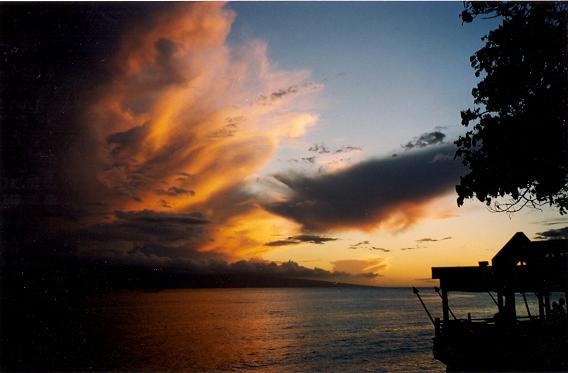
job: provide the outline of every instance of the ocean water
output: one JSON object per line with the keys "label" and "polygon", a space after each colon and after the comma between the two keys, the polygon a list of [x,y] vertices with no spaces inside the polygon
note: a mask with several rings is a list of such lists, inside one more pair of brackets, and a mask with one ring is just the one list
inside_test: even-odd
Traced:
{"label": "ocean water", "polygon": [[[410,288],[339,288],[204,289],[168,290],[156,293],[136,292],[114,293],[92,296],[86,305],[88,322],[84,332],[95,352],[92,369],[125,371],[195,371],[326,372],[346,371],[399,372],[445,372],[445,365],[433,359],[432,350],[433,326]],[[450,293],[450,305],[457,318],[481,318],[492,317],[497,310],[489,294],[469,293]],[[441,317],[441,300],[432,288],[423,288],[420,293],[433,317]],[[538,309],[535,297],[527,294],[529,310],[535,316]],[[528,314],[523,299],[517,296],[517,311],[520,316]]]}
{"label": "ocean water", "polygon": [[[4,304],[0,315],[4,320],[0,332],[2,352],[0,370],[49,371],[159,371],[313,372],[369,371],[378,372],[443,372],[446,366],[432,358],[433,326],[410,288],[338,288],[202,289],[168,290],[156,293],[140,291],[118,292],[94,295],[63,295],[59,293],[36,294]],[[450,303],[453,313],[460,318],[467,318],[469,313],[473,319],[492,317],[497,310],[488,293],[450,293]],[[420,292],[433,317],[441,317],[441,300],[432,288],[423,288]],[[527,293],[529,312],[536,316],[538,309],[535,297]],[[517,313],[521,316],[528,315],[522,296],[517,296]],[[565,294],[553,294],[553,301]]]}
{"label": "ocean water", "polygon": [[[390,372],[401,371],[440,372],[445,370],[445,366],[432,358],[433,327],[411,289],[343,288],[282,288],[278,289],[208,289],[168,290],[157,293],[131,292],[97,295],[90,300],[89,312],[98,325],[96,329],[98,341],[106,347],[102,356],[108,369],[135,371],[254,371],[262,372],[357,371]],[[438,295],[425,289],[423,297],[434,316],[440,315]]]}

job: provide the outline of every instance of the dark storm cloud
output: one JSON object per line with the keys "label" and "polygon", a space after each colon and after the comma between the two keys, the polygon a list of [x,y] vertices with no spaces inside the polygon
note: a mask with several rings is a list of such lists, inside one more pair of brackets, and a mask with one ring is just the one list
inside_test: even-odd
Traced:
{"label": "dark storm cloud", "polygon": [[144,243],[140,244],[135,244],[128,253],[128,255],[137,256],[144,256],[148,258],[156,258],[164,260],[176,260],[189,257],[199,258],[201,255],[185,245],[177,245],[154,243]]}
{"label": "dark storm cloud", "polygon": [[291,236],[284,240],[278,240],[269,242],[264,245],[267,246],[281,246],[294,245],[302,243],[324,244],[324,243],[337,240],[336,238],[327,237],[315,235],[304,234],[304,235]]}
{"label": "dark storm cloud", "polygon": [[443,143],[446,136],[445,134],[439,131],[430,132],[421,134],[418,138],[414,139],[406,144],[401,146],[406,150],[410,150],[414,148],[421,148],[429,146]]}
{"label": "dark storm cloud", "polygon": [[[328,281],[361,281],[371,279],[379,275],[373,272],[357,273],[341,271],[329,271],[317,268],[308,268],[291,261],[281,264],[259,260],[243,260],[229,264],[222,255],[214,253],[206,253],[198,251],[201,243],[210,239],[209,222],[202,213],[168,213],[145,210],[132,212],[116,211],[114,215],[115,220],[109,223],[92,225],[80,232],[77,238],[81,241],[83,256],[104,258],[114,263],[123,263],[129,265],[161,266],[165,269],[185,271],[194,274],[257,275],[287,278],[298,278]],[[294,244],[303,242],[321,244],[336,240],[336,238],[305,234],[290,237],[286,240]],[[275,242],[271,246],[279,246]]]}
{"label": "dark storm cloud", "polygon": [[552,229],[542,232],[537,233],[535,236],[536,239],[546,240],[547,239],[568,239],[568,226],[566,227],[556,229]]}
{"label": "dark storm cloud", "polygon": [[154,242],[183,240],[195,232],[196,227],[203,225],[208,224],[207,220],[187,214],[181,214],[156,212],[148,210],[144,210],[140,212],[131,212],[115,211],[115,220],[109,223],[101,223],[90,226],[79,233],[86,238],[101,241],[120,240],[136,242],[149,241]]}
{"label": "dark storm cloud", "polygon": [[298,174],[284,174],[274,175],[275,179],[288,188],[288,195],[282,200],[263,204],[269,211],[294,220],[310,230],[325,230],[335,227],[365,227],[376,226],[395,218],[394,224],[399,228],[404,228],[412,224],[423,216],[422,205],[427,202],[452,190],[458,181],[463,168],[460,162],[452,160],[455,149],[454,145],[446,144],[406,153],[398,157],[372,160],[366,161],[338,172],[316,176],[309,176]]}
{"label": "dark storm cloud", "polygon": [[126,212],[122,211],[116,211],[115,216],[120,220],[130,222],[156,223],[165,224],[176,224],[197,225],[208,224],[209,222],[202,213],[197,212],[191,213],[170,213],[158,212],[150,210],[144,210],[140,211],[130,211]]}
{"label": "dark storm cloud", "polygon": [[94,224],[86,227],[76,233],[75,237],[81,246],[82,254],[89,256],[107,256],[121,259],[127,263],[131,258],[133,262],[141,262],[143,258],[151,255],[170,259],[196,257],[202,254],[197,252],[199,245],[208,239],[207,226],[210,222],[200,213],[180,213],[158,212],[149,210],[141,211],[115,211],[113,221],[105,223]]}
{"label": "dark storm cloud", "polygon": [[[40,209],[44,207],[57,209],[73,205],[84,206],[86,201],[81,198],[85,183],[95,190],[101,189],[95,178],[92,165],[96,155],[91,150],[90,138],[82,133],[83,109],[97,91],[100,82],[113,79],[116,73],[110,61],[122,42],[121,34],[135,22],[146,23],[160,10],[168,7],[164,4],[40,3],[2,3],[2,109],[2,135],[0,139],[0,168],[3,182],[14,180],[14,188],[2,188],[3,206],[20,205],[32,206]],[[80,177],[69,175],[74,163],[79,163],[86,173]],[[84,162],[70,155],[69,151],[78,142]],[[33,232],[37,227],[33,225],[25,228]],[[111,149],[121,145],[117,142],[111,145]]]}

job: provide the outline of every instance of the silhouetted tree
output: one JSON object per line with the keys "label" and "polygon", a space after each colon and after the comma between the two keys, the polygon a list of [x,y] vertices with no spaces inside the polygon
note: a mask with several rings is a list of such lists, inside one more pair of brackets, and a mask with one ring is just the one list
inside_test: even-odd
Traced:
{"label": "silhouetted tree", "polygon": [[469,173],[462,177],[456,188],[459,207],[467,199],[475,197],[495,211],[515,212],[527,205],[537,207],[546,204],[557,207],[561,214],[568,213],[568,49],[567,26],[568,3],[539,3],[467,2],[461,15],[463,22],[468,23],[478,18],[501,18],[501,25],[481,38],[486,44],[469,59],[476,75],[482,79],[472,91],[475,106],[461,112],[462,124],[468,128],[467,132],[456,141],[457,148],[456,157],[461,158]]}

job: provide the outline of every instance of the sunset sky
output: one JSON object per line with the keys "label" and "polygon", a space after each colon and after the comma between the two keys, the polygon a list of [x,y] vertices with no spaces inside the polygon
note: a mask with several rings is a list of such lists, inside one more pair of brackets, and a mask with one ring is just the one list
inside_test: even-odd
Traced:
{"label": "sunset sky", "polygon": [[[50,105],[45,136],[54,156],[41,171],[57,179],[56,203],[44,202],[57,211],[51,225],[73,248],[74,255],[153,265],[187,265],[193,268],[219,263],[296,262],[300,267],[324,269],[329,280],[335,271],[352,276],[336,277],[346,281],[385,286],[427,285],[431,266],[476,265],[479,260],[489,260],[515,232],[524,231],[531,240],[568,224],[554,209],[526,210],[511,215],[491,213],[481,202],[469,201],[458,209],[454,187],[465,170],[454,158],[454,142],[465,130],[460,124],[460,111],[472,105],[471,89],[477,83],[468,57],[482,46],[481,37],[500,23],[496,19],[461,25],[462,2],[426,3],[241,3],[152,4],[122,5],[72,16],[89,22],[65,41],[82,53],[67,55],[59,67],[66,77],[54,99],[70,104],[68,108]],[[8,195],[3,205],[20,203]]]}

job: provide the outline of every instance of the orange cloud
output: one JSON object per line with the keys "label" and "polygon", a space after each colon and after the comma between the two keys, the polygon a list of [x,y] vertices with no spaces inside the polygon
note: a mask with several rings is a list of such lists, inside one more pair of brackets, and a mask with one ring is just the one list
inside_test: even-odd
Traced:
{"label": "orange cloud", "polygon": [[223,215],[217,224],[213,242],[203,247],[204,251],[218,250],[233,255],[249,257],[261,253],[276,228],[294,229],[294,224],[254,206],[240,212],[230,212],[231,207],[223,206],[224,193],[237,187],[267,164],[282,139],[302,136],[307,128],[317,123],[318,117],[309,111],[312,104],[309,96],[322,88],[321,84],[308,81],[309,71],[282,71],[269,64],[265,43],[254,41],[240,48],[229,47],[225,42],[236,14],[219,3],[208,3],[180,4],[157,15],[149,22],[135,27],[125,35],[115,62],[115,73],[109,81],[102,84],[86,115],[96,145],[95,170],[97,180],[106,191],[106,199],[114,210],[129,211],[145,210],[176,212],[190,211],[198,207],[213,217]]}
{"label": "orange cloud", "polygon": [[231,217],[225,222],[212,234],[210,243],[201,248],[202,253],[211,251],[223,253],[228,257],[239,258],[256,258],[260,257],[270,249],[274,250],[274,248],[267,247],[265,243],[284,232],[294,232],[299,231],[300,226],[284,218],[271,214],[260,208],[255,208],[245,213],[235,215]]}

